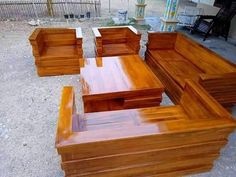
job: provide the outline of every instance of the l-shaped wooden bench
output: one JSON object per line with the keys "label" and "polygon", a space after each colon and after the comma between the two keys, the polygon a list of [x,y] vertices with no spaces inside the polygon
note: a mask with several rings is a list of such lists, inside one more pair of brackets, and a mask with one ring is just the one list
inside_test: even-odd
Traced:
{"label": "l-shaped wooden bench", "polygon": [[57,152],[61,155],[61,166],[65,173],[65,177],[99,177],[150,176],[157,175],[161,177],[180,176],[210,170],[212,167],[214,160],[218,158],[221,149],[227,142],[228,135],[235,129],[236,125],[230,114],[197,83],[193,81],[187,81],[178,105],[125,110],[78,114],[76,113],[75,98],[72,87],[64,87],[63,91],[57,128],[56,143]]}
{"label": "l-shaped wooden bench", "polygon": [[148,39],[147,48],[146,52],[145,57],[147,63],[153,71],[163,83],[166,89],[167,94],[175,103],[179,103],[184,87],[186,79],[190,79],[200,83],[215,99],[225,107],[229,107],[236,103],[236,65],[227,61],[222,57],[190,39],[184,35],[180,33],[156,32],[148,32]]}

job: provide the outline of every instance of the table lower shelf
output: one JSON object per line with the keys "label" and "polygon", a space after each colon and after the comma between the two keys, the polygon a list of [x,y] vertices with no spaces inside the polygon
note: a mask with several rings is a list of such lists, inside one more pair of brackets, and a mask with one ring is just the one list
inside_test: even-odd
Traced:
{"label": "table lower shelf", "polygon": [[108,111],[115,110],[129,109],[136,108],[150,107],[155,106],[159,106],[161,101],[162,101],[162,96],[160,95],[156,96],[150,97],[142,97],[124,98],[117,98],[101,100],[95,100],[97,99],[86,101],[87,100],[83,100],[84,104],[84,109],[85,113],[92,112]]}

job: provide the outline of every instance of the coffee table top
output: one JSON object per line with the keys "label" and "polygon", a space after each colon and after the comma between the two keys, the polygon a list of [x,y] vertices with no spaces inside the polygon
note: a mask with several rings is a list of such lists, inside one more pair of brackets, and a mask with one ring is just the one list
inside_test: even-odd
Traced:
{"label": "coffee table top", "polygon": [[87,59],[83,59],[81,70],[81,80],[83,96],[89,95],[106,94],[111,94],[123,92],[129,92],[141,90],[154,90],[152,89],[158,90],[163,93],[164,87],[156,76],[138,55],[125,55],[127,56],[105,57],[91,58]]}

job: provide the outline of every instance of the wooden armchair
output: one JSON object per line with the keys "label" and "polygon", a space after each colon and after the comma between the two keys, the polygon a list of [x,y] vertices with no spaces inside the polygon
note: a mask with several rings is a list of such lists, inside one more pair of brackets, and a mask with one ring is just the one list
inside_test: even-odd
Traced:
{"label": "wooden armchair", "polygon": [[39,76],[63,75],[64,74],[75,74],[80,73],[79,58],[83,58],[82,41],[82,33],[80,28],[75,29],[55,28],[36,28],[29,38],[33,50],[33,54],[35,58],[35,64],[37,68],[37,72]]}
{"label": "wooden armchair", "polygon": [[203,40],[205,41],[209,34],[212,32],[218,36],[220,35],[223,36],[227,41],[229,31],[230,29],[231,21],[235,15],[236,13],[236,2],[232,2],[234,3],[229,3],[224,5],[215,16],[209,15],[200,15],[196,21],[192,29],[191,28],[191,33],[195,32],[195,31],[199,32],[204,33],[204,37]]}
{"label": "wooden armchair", "polygon": [[136,109],[79,114],[76,114],[73,89],[72,87],[65,87],[63,91],[59,117],[57,126],[56,145],[57,150],[61,157],[61,166],[67,176],[88,177],[127,176],[181,176],[211,170],[214,160],[218,158],[222,147],[226,145],[229,134],[234,131],[236,124],[229,113],[219,104],[197,83],[190,81],[187,82],[179,105]]}
{"label": "wooden armchair", "polygon": [[121,55],[134,54],[138,54],[140,47],[140,43],[141,35],[134,27],[130,26],[124,26],[120,27],[105,27],[93,28],[93,32],[95,37],[95,50],[96,54],[98,57],[103,56],[114,56]]}

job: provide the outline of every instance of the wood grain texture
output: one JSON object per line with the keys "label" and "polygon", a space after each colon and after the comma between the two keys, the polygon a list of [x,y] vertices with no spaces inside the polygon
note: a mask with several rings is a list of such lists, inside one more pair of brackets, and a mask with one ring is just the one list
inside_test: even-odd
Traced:
{"label": "wood grain texture", "polygon": [[55,28],[36,28],[29,38],[29,40],[32,46],[33,54],[35,58],[35,63],[37,70],[38,76],[50,76],[57,75],[72,74],[76,74],[80,73],[79,58],[83,58],[82,41],[82,33],[80,28],[75,29]]}
{"label": "wood grain texture", "polygon": [[75,114],[74,95],[71,87],[64,88],[60,110],[57,133],[56,146],[58,152],[62,158],[61,166],[65,173],[65,176],[72,177],[123,177],[128,175],[133,177],[140,176],[180,176],[210,170],[215,159],[219,156],[220,150],[227,142],[227,137],[236,127],[236,123],[228,112],[204,90],[204,88],[198,83],[187,79],[179,105],[111,111],[79,114]]}
{"label": "wood grain texture", "polygon": [[197,43],[180,33],[172,33],[150,32],[148,36],[147,50],[145,56],[147,63],[150,67],[157,75],[166,87],[167,94],[171,97],[173,102],[179,103],[185,84],[185,80],[188,79],[198,82],[220,103],[224,106],[227,107],[231,106],[236,103],[236,65],[230,62],[201,45]]}
{"label": "wood grain texture", "polygon": [[121,26],[119,27],[103,27],[93,28],[93,32],[95,37],[95,50],[96,54],[98,57],[107,56],[114,56],[132,54],[139,54],[140,44],[141,35],[134,27],[130,26]]}
{"label": "wood grain texture", "polygon": [[138,55],[124,55],[126,56],[112,57],[100,57],[96,58],[84,59],[84,67],[81,67],[81,75],[80,79],[82,86],[82,97],[84,104],[85,112],[91,112],[122,109],[143,107],[152,106],[158,106],[162,99],[162,94],[164,90],[163,86],[156,76],[152,72],[149,68],[142,60]]}

